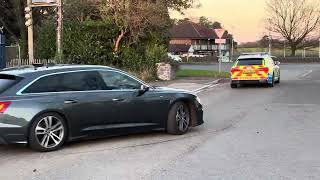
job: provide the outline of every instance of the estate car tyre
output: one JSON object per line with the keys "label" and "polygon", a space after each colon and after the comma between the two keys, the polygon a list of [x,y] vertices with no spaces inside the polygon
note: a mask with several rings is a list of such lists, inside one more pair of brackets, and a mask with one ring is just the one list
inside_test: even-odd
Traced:
{"label": "estate car tyre", "polygon": [[171,108],[169,112],[167,126],[167,132],[170,134],[176,135],[180,135],[185,134],[188,130],[191,120],[190,115],[190,111],[188,105],[183,102],[176,102]]}
{"label": "estate car tyre", "polygon": [[36,118],[32,123],[29,133],[29,145],[32,149],[43,152],[46,152],[58,150],[64,143],[66,139],[67,135],[67,128],[66,123],[63,117],[56,113],[46,113]]}

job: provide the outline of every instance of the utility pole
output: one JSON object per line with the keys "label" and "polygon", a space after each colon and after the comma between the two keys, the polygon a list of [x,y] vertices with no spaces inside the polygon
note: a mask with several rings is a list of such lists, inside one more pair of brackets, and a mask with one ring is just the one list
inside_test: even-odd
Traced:
{"label": "utility pole", "polygon": [[222,55],[221,44],[220,42],[218,48],[219,46],[219,60],[218,58],[219,64],[219,74],[221,71],[221,65]]}
{"label": "utility pole", "polygon": [[57,50],[56,55],[60,63],[61,63],[62,53],[62,24],[63,20],[62,11],[62,0],[57,0],[57,27],[56,32],[57,30],[56,40]]}
{"label": "utility pole", "polygon": [[271,55],[272,51],[271,48],[272,50],[272,40],[271,33],[269,30],[269,54],[271,57],[272,53]]}
{"label": "utility pole", "polygon": [[231,50],[231,63],[233,61],[234,51],[234,39],[232,35],[232,39]]}
{"label": "utility pole", "polygon": [[285,54],[283,54],[285,59],[286,55],[286,43],[284,39],[284,49],[283,53]]}
{"label": "utility pole", "polygon": [[28,36],[28,51],[29,63],[32,64],[34,59],[34,52],[33,35],[33,26],[32,9],[32,0],[27,0],[27,7],[25,9],[25,15],[26,21],[25,25],[27,26]]}
{"label": "utility pole", "polygon": [[320,36],[319,38],[319,59],[320,57]]}

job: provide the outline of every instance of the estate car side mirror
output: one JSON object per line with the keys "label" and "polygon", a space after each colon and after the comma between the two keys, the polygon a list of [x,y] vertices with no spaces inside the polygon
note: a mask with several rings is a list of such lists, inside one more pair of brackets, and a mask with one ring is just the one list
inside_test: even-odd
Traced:
{"label": "estate car side mirror", "polygon": [[137,96],[141,96],[146,93],[146,92],[150,90],[150,87],[143,85],[141,85]]}

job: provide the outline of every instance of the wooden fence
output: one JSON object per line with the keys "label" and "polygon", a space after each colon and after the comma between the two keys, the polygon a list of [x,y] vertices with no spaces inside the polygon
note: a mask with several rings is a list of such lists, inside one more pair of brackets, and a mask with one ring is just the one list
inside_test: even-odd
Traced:
{"label": "wooden fence", "polygon": [[55,64],[56,62],[55,60],[51,59],[34,59],[31,63],[31,61],[28,60],[30,59],[12,59],[7,62],[6,67],[13,67],[26,66],[34,64],[45,64],[43,65],[51,64]]}

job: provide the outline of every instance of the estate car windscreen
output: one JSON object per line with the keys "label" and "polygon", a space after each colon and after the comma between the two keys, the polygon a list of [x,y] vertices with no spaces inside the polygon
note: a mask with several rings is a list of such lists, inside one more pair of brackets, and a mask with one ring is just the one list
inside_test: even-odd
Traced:
{"label": "estate car windscreen", "polygon": [[247,59],[239,59],[237,65],[237,66],[241,66],[256,65],[263,65],[263,59],[261,58],[249,58]]}
{"label": "estate car windscreen", "polygon": [[23,77],[19,77],[12,75],[4,74],[0,74],[0,93],[2,93],[10,88],[20,81],[22,78]]}

